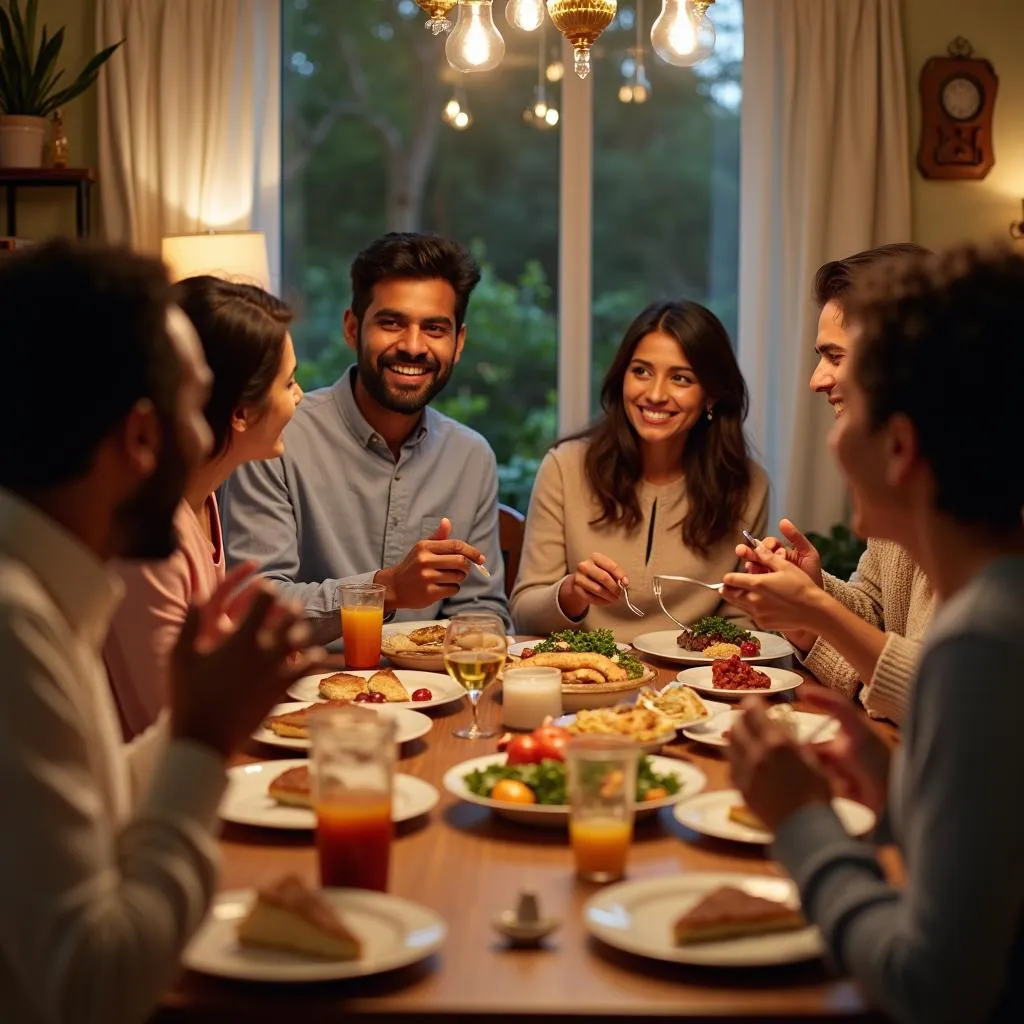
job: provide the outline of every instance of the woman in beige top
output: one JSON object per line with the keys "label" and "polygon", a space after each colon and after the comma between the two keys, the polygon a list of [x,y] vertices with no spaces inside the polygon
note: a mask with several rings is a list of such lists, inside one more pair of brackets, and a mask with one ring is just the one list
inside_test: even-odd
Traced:
{"label": "woman in beige top", "polygon": [[[602,384],[602,417],[588,430],[555,446],[543,460],[533,489],[519,574],[509,605],[518,632],[540,634],[571,627],[612,629],[618,640],[629,642],[640,632],[678,628],[660,609],[651,589],[654,574],[669,573],[714,582],[737,567],[735,544],[744,528],[761,535],[767,519],[768,485],[764,471],[750,459],[742,427],[748,404],[747,390],[724,327],[710,311],[692,301],[649,305],[630,325]],[[673,614],[685,623],[715,613],[749,626],[744,614],[720,601],[718,594],[692,585],[666,581],[662,597]],[[619,583],[629,587],[630,599],[647,614],[643,620],[634,617],[623,601]]]}

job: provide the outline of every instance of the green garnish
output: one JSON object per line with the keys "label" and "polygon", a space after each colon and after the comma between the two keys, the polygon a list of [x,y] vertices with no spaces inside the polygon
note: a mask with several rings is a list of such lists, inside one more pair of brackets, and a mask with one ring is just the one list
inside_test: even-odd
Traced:
{"label": "green garnish", "polygon": [[[566,786],[565,763],[560,761],[545,760],[537,764],[521,765],[493,764],[485,769],[476,769],[465,775],[463,780],[470,792],[488,799],[498,781],[507,779],[522,782],[534,792],[538,804],[555,805],[565,805],[568,801]],[[643,803],[648,792],[653,789],[664,789],[670,794],[676,794],[680,788],[679,778],[671,774],[660,775],[654,771],[649,758],[645,756],[641,758],[638,764],[636,801],[638,805]]]}
{"label": "green garnish", "polygon": [[548,638],[532,646],[534,653],[550,653],[566,650],[597,653],[608,657],[626,670],[629,679],[638,679],[644,675],[644,666],[636,657],[619,651],[612,631],[608,629],[580,630],[567,629],[552,633]]}
{"label": "green garnish", "polygon": [[721,642],[737,644],[754,640],[753,634],[736,626],[719,616],[707,616],[694,622],[689,629],[696,635],[717,637]]}

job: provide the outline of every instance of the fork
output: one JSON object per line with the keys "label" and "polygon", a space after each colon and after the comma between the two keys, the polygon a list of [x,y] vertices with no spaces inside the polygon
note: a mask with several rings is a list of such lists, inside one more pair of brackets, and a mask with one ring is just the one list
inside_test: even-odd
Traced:
{"label": "fork", "polygon": [[665,605],[662,598],[662,576],[655,575],[652,582],[653,591],[663,612],[670,619],[686,633],[691,633],[692,631],[688,625],[681,622],[671,613]]}
{"label": "fork", "polygon": [[644,617],[645,613],[634,605],[631,601],[628,591],[628,587],[619,580],[618,585],[621,591],[626,604],[629,610],[638,617]]}
{"label": "fork", "polygon": [[658,574],[654,579],[664,579],[689,583],[703,587],[716,592],[721,592],[724,585],[722,582],[714,583],[709,583],[685,576],[681,576],[664,574]]}

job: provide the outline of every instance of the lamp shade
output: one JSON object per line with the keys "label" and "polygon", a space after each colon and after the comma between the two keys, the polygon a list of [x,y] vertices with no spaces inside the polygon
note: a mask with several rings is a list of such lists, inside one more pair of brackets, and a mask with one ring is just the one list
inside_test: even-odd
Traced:
{"label": "lamp shade", "polygon": [[174,282],[193,276],[208,275],[258,285],[266,290],[270,290],[270,274],[265,234],[261,232],[211,232],[202,234],[164,236],[162,243],[162,257]]}

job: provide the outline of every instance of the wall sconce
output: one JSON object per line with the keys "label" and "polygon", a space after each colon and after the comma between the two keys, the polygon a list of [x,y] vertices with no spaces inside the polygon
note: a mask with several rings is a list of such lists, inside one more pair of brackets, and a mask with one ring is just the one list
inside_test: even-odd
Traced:
{"label": "wall sconce", "polygon": [[[1009,230],[1011,238],[1018,240],[1024,239],[1024,216],[1022,216],[1022,220],[1013,222],[1010,223]],[[1022,200],[1022,215],[1024,215],[1024,200]]]}

